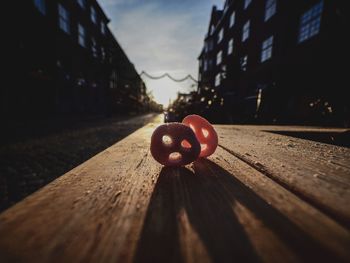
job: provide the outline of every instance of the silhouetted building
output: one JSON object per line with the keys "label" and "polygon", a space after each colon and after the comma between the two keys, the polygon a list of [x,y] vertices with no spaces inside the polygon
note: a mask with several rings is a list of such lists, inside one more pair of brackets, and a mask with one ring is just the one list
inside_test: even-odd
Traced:
{"label": "silhouetted building", "polygon": [[199,71],[198,104],[197,111],[214,120],[236,122],[287,122],[329,124],[342,124],[349,121],[349,100],[346,95],[348,67],[345,66],[349,60],[347,29],[345,25],[348,21],[345,11],[344,3],[340,1],[304,0],[287,1],[279,0],[227,0],[222,11],[213,6],[207,34],[204,41],[204,46],[199,57]]}
{"label": "silhouetted building", "polygon": [[16,15],[17,23],[11,24],[12,30],[17,33],[9,41],[14,48],[13,57],[16,66],[11,73],[13,80],[6,86],[2,86],[1,112],[7,115],[29,115],[33,116],[56,113],[60,114],[75,113],[107,113],[133,111],[142,109],[146,94],[145,86],[135,69],[111,32],[108,27],[109,20],[96,0],[30,0],[21,2]]}

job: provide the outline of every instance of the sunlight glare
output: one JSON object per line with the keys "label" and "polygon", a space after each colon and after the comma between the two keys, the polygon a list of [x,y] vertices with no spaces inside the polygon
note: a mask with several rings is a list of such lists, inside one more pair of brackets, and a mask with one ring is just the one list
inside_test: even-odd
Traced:
{"label": "sunlight glare", "polygon": [[[171,80],[167,78],[165,78],[158,80],[153,80],[146,77],[142,77],[147,87],[148,91],[151,91],[154,97],[154,99],[157,103],[161,104],[166,108],[170,102],[174,101],[177,97],[178,92],[182,92],[187,93],[196,89],[192,86],[194,82],[189,80],[182,82],[178,83]],[[158,72],[154,74],[156,76],[162,74]],[[174,74],[174,77],[178,77],[178,76]],[[185,74],[181,74],[180,77],[181,77]]]}

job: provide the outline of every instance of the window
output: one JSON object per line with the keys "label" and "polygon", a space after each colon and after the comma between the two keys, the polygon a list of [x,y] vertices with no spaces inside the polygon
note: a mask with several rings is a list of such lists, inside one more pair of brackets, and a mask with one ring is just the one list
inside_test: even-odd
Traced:
{"label": "window", "polygon": [[78,41],[79,45],[83,46],[81,47],[86,47],[86,39],[85,28],[80,24],[78,24]]}
{"label": "window", "polygon": [[113,70],[110,77],[110,89],[114,89],[117,88],[117,81],[118,79],[117,72]]}
{"label": "window", "polygon": [[220,71],[221,75],[221,79],[226,79],[227,68],[226,65],[222,65],[221,68],[221,73]]}
{"label": "window", "polygon": [[225,1],[224,9],[224,13],[226,13],[229,7],[229,5],[227,1]]}
{"label": "window", "polygon": [[276,0],[267,0],[265,6],[265,21],[269,20],[276,12]]}
{"label": "window", "polygon": [[321,1],[306,12],[302,15],[300,19],[299,36],[298,42],[300,43],[318,34],[320,30],[321,18],[323,7],[323,1]]}
{"label": "window", "polygon": [[34,0],[34,4],[37,9],[41,14],[45,15],[46,13],[46,9],[45,0]]}
{"label": "window", "polygon": [[228,54],[227,52],[228,55],[232,54],[233,50],[234,41],[233,38],[231,38],[228,43]]}
{"label": "window", "polygon": [[101,47],[101,54],[102,60],[105,60],[106,56],[106,52],[104,47]]}
{"label": "window", "polygon": [[220,43],[222,41],[224,33],[224,29],[222,29],[219,31],[217,43]]}
{"label": "window", "polygon": [[229,26],[232,27],[235,23],[235,12],[233,12],[230,17],[230,21]]}
{"label": "window", "polygon": [[214,43],[212,39],[208,41],[208,48],[210,52],[213,48],[214,44]]}
{"label": "window", "polygon": [[95,38],[91,38],[91,48],[93,57],[97,58],[96,57],[98,56],[97,51],[97,44]]}
{"label": "window", "polygon": [[249,20],[244,24],[243,28],[242,37],[242,42],[243,42],[249,38],[250,30],[250,20]]}
{"label": "window", "polygon": [[222,61],[222,51],[220,51],[217,53],[216,64],[219,65]]}
{"label": "window", "polygon": [[248,70],[247,69],[247,63],[248,57],[247,55],[243,57],[242,56],[240,62],[241,66],[241,70],[244,71]]}
{"label": "window", "polygon": [[205,52],[211,51],[213,48],[213,40],[207,40],[204,45]]}
{"label": "window", "polygon": [[85,9],[86,5],[86,0],[77,0],[77,2],[82,9]]}
{"label": "window", "polygon": [[215,30],[215,26],[213,25],[212,25],[210,30],[210,34],[213,34]]}
{"label": "window", "polygon": [[220,73],[218,73],[215,78],[215,87],[218,87],[221,83],[221,78]]}
{"label": "window", "polygon": [[101,32],[104,36],[106,33],[106,25],[102,20],[101,22]]}
{"label": "window", "polygon": [[250,4],[251,4],[252,0],[245,0],[244,3],[244,9],[247,9]]}
{"label": "window", "polygon": [[206,60],[204,60],[204,71],[207,71],[208,69],[208,61]]}
{"label": "window", "polygon": [[213,68],[213,61],[214,60],[210,59],[208,61],[208,68],[211,69]]}
{"label": "window", "polygon": [[91,14],[91,21],[95,24],[97,24],[97,16],[96,11],[93,6],[92,8],[91,6],[90,10]]}
{"label": "window", "polygon": [[69,14],[67,10],[60,4],[58,4],[59,23],[59,28],[68,34],[70,34],[70,27]]}
{"label": "window", "polygon": [[261,62],[263,62],[271,58],[272,57],[273,41],[273,36],[272,36],[263,41],[262,45],[261,58]]}

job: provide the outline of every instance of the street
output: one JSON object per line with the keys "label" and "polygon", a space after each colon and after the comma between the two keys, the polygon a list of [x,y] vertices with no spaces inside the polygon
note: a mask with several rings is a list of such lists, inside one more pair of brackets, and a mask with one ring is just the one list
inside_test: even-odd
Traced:
{"label": "street", "polygon": [[79,126],[36,138],[0,146],[0,211],[4,210],[73,168],[125,137],[158,116],[154,114],[148,114],[135,117],[125,120],[115,119],[111,119],[95,121]]}

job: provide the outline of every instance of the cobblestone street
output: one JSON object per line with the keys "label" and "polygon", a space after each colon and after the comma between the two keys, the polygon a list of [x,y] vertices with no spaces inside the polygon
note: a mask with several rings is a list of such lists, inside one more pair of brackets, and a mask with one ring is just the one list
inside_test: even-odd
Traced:
{"label": "cobblestone street", "polygon": [[158,116],[154,114],[147,114],[126,120],[114,119],[107,119],[96,121],[86,124],[47,135],[43,135],[37,138],[0,146],[0,211],[7,208],[78,165],[125,137],[137,129],[143,126],[154,118]]}

